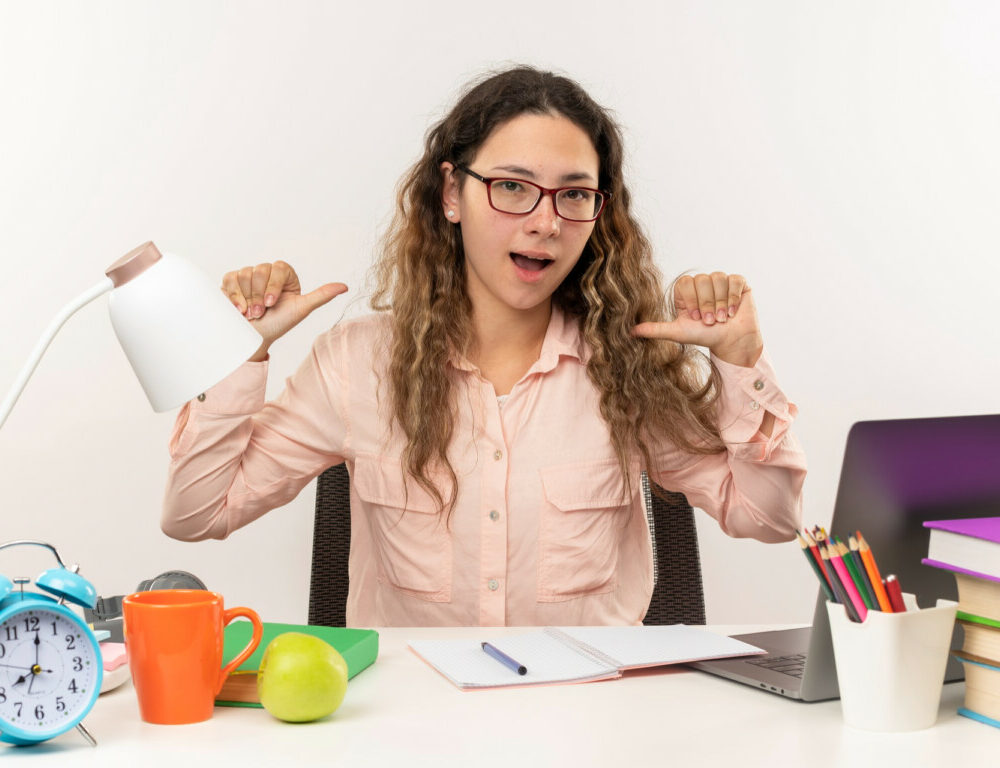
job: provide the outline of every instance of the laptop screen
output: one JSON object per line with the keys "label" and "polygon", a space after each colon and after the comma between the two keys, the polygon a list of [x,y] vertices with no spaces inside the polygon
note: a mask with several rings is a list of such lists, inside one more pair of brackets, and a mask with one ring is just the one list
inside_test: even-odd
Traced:
{"label": "laptop screen", "polygon": [[873,550],[882,576],[895,573],[904,592],[914,592],[921,607],[932,607],[938,598],[958,599],[953,573],[921,564],[927,552],[930,531],[922,525],[924,521],[970,517],[1000,516],[1000,415],[951,417],[858,422],[850,429],[830,532],[845,538],[859,528]]}

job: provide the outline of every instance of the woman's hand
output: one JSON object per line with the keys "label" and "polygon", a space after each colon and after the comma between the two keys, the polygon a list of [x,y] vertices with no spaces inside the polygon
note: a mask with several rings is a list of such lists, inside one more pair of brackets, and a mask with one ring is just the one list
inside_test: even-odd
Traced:
{"label": "woman's hand", "polygon": [[757,363],[763,348],[757,315],[750,289],[742,276],[720,272],[710,274],[686,275],[678,279],[674,286],[674,304],[677,318],[669,322],[644,322],[633,327],[633,334],[643,338],[665,339],[680,343],[708,347],[717,358],[735,365],[750,367]]}
{"label": "woman's hand", "polygon": [[224,275],[221,288],[229,299],[248,319],[263,338],[263,344],[249,360],[260,361],[266,359],[270,345],[309,315],[312,311],[348,290],[346,285],[339,283],[328,283],[307,294],[302,294],[298,276],[290,265],[282,261],[243,268]]}

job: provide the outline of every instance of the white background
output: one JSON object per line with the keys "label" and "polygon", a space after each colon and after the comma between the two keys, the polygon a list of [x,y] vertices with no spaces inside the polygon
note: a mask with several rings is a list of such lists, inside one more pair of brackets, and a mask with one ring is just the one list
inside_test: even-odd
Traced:
{"label": "white background", "polygon": [[[101,278],[104,267],[145,239],[194,260],[213,277],[241,265],[282,258],[295,264],[307,287],[344,280],[352,293],[319,311],[273,351],[269,394],[276,395],[318,333],[342,316],[365,312],[365,273],[392,206],[395,181],[420,154],[424,132],[449,107],[464,82],[488,69],[522,61],[568,73],[617,114],[629,141],[628,181],[665,273],[718,269],[746,274],[754,287],[769,352],[786,390],[802,410],[795,429],[811,461],[804,498],[806,523],[829,522],[846,432],[855,420],[997,411],[1000,337],[996,316],[1000,278],[1000,7],[990,2],[659,2],[490,3],[330,2],[0,2],[0,394],[4,394],[55,311]],[[176,568],[193,571],[234,604],[249,604],[271,621],[306,620],[313,489],[223,542],[179,543],[160,533],[158,522],[172,414],[153,414],[114,339],[103,297],[74,316],[56,339],[0,435],[0,541],[24,537],[51,540],[107,595],[132,591],[140,580]],[[797,547],[727,539],[706,515],[699,519],[709,622],[809,621],[816,587]],[[41,552],[0,553],[0,573],[34,576],[49,563]]]}

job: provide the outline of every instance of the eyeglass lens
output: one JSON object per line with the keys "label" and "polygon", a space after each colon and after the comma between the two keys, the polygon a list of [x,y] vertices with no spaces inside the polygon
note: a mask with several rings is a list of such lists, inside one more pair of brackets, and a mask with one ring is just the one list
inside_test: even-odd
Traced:
{"label": "eyeglass lens", "polygon": [[[541,190],[534,185],[510,179],[499,179],[493,181],[490,186],[491,201],[494,207],[503,212],[519,214],[528,212],[535,206],[541,195]],[[587,188],[566,188],[558,191],[554,196],[556,212],[565,219],[585,221],[594,219],[601,208],[604,196]]]}

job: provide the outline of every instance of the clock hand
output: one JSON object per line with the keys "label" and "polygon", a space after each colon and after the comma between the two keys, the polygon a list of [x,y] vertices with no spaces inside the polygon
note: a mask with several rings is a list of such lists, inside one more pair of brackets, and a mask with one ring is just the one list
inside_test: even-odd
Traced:
{"label": "clock hand", "polygon": [[25,667],[21,665],[16,665],[0,664],[0,667],[7,668],[24,670],[26,669],[30,671],[31,667]]}
{"label": "clock hand", "polygon": [[38,666],[39,656],[40,641],[39,638],[39,631],[36,629],[34,642],[35,648],[35,665]]}
{"label": "clock hand", "polygon": [[[33,665],[29,670],[32,681],[35,676],[43,672],[48,673],[52,673],[53,669],[44,669],[37,665]],[[29,679],[26,675],[22,674],[12,685],[22,684]],[[12,665],[0,665],[0,666],[9,668],[24,669],[20,667],[15,667]]]}

